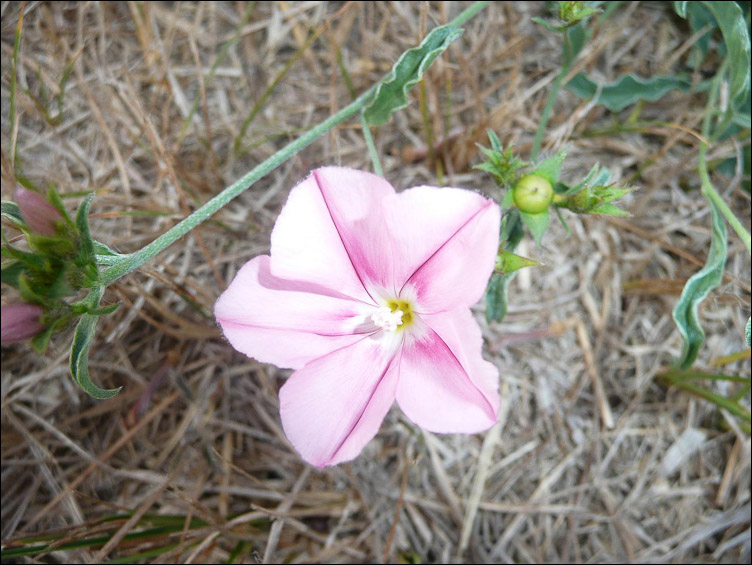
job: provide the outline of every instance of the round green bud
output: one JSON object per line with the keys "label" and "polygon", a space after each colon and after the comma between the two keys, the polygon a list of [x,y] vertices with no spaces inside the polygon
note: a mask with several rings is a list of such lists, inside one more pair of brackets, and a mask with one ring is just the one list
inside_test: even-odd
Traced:
{"label": "round green bud", "polygon": [[531,214],[536,214],[545,211],[553,200],[554,194],[553,188],[550,182],[544,178],[535,174],[531,174],[523,177],[518,181],[513,190],[513,198],[516,206],[523,212]]}

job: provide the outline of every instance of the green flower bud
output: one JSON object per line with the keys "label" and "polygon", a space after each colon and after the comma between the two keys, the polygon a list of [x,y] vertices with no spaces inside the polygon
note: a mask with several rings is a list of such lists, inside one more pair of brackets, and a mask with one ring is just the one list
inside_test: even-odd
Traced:
{"label": "green flower bud", "polygon": [[553,200],[554,194],[553,188],[550,182],[546,179],[535,174],[531,174],[523,177],[518,181],[513,190],[513,197],[515,205],[523,212],[531,214],[536,214],[545,211]]}

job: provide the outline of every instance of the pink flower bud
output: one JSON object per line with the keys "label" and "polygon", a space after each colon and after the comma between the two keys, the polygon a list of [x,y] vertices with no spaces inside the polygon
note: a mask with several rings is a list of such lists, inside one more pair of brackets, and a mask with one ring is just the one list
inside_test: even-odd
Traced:
{"label": "pink flower bud", "polygon": [[24,340],[34,336],[44,329],[44,325],[41,322],[41,317],[43,313],[43,309],[37,305],[22,303],[17,303],[0,307],[0,343],[5,344]]}
{"label": "pink flower bud", "polygon": [[18,205],[23,218],[31,230],[40,235],[52,237],[57,236],[57,224],[63,219],[59,211],[52,206],[45,198],[35,192],[20,187],[15,190],[15,200]]}

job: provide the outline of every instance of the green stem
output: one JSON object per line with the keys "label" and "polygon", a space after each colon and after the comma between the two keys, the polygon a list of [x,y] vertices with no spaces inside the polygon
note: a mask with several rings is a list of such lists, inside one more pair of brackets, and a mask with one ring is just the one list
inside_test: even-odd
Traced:
{"label": "green stem", "polygon": [[462,12],[455,18],[446,25],[453,26],[461,26],[469,20],[473,18],[476,14],[482,10],[489,4],[490,4],[490,0],[486,0],[484,1],[476,1],[465,10]]}
{"label": "green stem", "polygon": [[[715,189],[710,179],[707,164],[707,156],[708,144],[701,142],[698,153],[698,170],[701,181],[701,190],[704,196],[716,206],[718,210],[744,243],[748,253],[752,254],[752,243],[750,234],[731,210]],[[711,135],[710,131],[712,123],[713,110],[717,100],[722,78],[728,64],[726,59],[717,73],[710,91],[702,128],[702,137],[707,140]]]}
{"label": "green stem", "polygon": [[[247,189],[255,182],[266,175],[321,136],[358,112],[370,103],[379,83],[377,83],[350,104],[319,124],[260,164],[234,183],[226,188],[190,215],[138,251],[124,256],[101,274],[101,283],[106,286],[138,268],[205,221],[225,205]],[[457,27],[470,19],[490,3],[486,0],[473,3],[449,23]]]}
{"label": "green stem", "polygon": [[569,64],[562,67],[552,86],[550,91],[538,125],[531,152],[531,162],[537,159],[542,143],[545,130],[552,113],[555,100],[562,85],[563,79],[569,70]]}
{"label": "green stem", "polygon": [[708,200],[712,201],[716,206],[718,210],[743,242],[747,250],[748,254],[752,254],[752,243],[750,234],[731,210],[719,194],[711,183],[707,167],[706,157],[708,146],[703,143],[700,146],[698,158],[698,168],[701,180],[702,192]]}
{"label": "green stem", "polygon": [[383,169],[381,165],[378,153],[367,121],[365,117],[365,113],[362,111],[360,112],[362,131],[372,161],[374,173],[382,177],[384,177]]}
{"label": "green stem", "polygon": [[138,251],[125,256],[102,274],[102,284],[108,285],[142,265],[180,238],[187,234],[248,188],[255,182],[269,173],[321,136],[359,111],[369,103],[376,89],[376,84],[350,104],[323,122],[312,128],[302,136],[273,155],[211,199],[190,215]]}

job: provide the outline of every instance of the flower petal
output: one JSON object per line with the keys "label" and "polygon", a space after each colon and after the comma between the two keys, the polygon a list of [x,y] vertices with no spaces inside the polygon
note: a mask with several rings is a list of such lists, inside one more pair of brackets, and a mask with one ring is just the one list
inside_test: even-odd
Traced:
{"label": "flower petal", "polygon": [[393,347],[385,347],[380,340],[367,336],[356,343],[313,361],[294,373],[280,390],[280,409],[283,428],[290,442],[306,461],[318,467],[337,464],[355,458],[377,432],[393,401],[397,375]]}
{"label": "flower petal", "polygon": [[[471,306],[481,298],[494,267],[499,241],[500,209],[493,201],[481,198],[475,202],[481,205],[473,207],[464,197],[453,196],[436,200],[442,201],[436,231],[441,230],[441,239],[435,234],[428,236],[421,235],[431,231],[430,222],[419,221],[408,239],[414,243],[403,246],[414,251],[405,252],[404,268],[421,254],[417,250],[426,245],[420,243],[423,237],[430,237],[433,244],[439,238],[439,246],[419,265],[406,282],[401,292],[416,296],[418,312],[431,313],[451,310],[459,306]],[[447,207],[456,205],[461,222],[450,222],[450,211]],[[423,191],[417,195],[428,204],[429,200],[425,199],[431,193]]]}
{"label": "flower petal", "polygon": [[398,251],[394,258],[394,277],[399,289],[415,271],[449,239],[474,215],[487,204],[488,200],[479,194],[468,190],[445,187],[418,186],[404,191],[385,200],[385,215],[390,234],[394,240],[394,249]]}
{"label": "flower petal", "polygon": [[372,303],[373,285],[391,283],[391,250],[385,232],[381,201],[394,192],[390,184],[376,175],[346,168],[327,167],[313,171],[312,175],[293,189],[274,227],[271,246],[272,273],[283,278],[311,281],[333,289],[339,289],[344,294]]}
{"label": "flower petal", "polygon": [[487,429],[496,423],[499,405],[498,390],[498,372],[493,365],[483,360],[480,353],[482,339],[479,328],[468,309],[460,308],[455,311],[420,317],[426,325],[414,339],[405,341],[402,350],[396,398],[402,410],[416,424],[430,431],[440,433],[474,433]]}
{"label": "flower petal", "polygon": [[215,305],[215,315],[230,343],[238,350],[263,362],[269,362],[285,368],[300,368],[307,362],[358,340],[364,332],[372,331],[371,324],[367,324],[369,311],[373,308],[313,284],[281,279],[271,274],[269,256],[258,256],[244,265]]}

